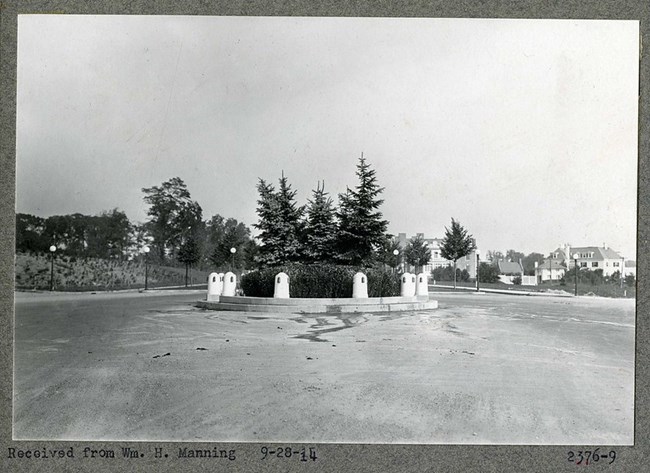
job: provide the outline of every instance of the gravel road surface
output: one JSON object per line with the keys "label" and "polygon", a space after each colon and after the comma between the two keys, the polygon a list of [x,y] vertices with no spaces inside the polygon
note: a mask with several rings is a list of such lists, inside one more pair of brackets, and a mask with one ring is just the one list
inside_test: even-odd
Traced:
{"label": "gravel road surface", "polygon": [[634,375],[634,301],[597,298],[566,298],[444,293],[431,295],[440,302],[439,310],[393,314],[333,315],[284,315],[211,311],[194,308],[191,304],[205,294],[201,291],[163,291],[146,293],[78,294],[16,294],[14,429],[15,439],[329,442],[378,443],[573,444],[604,445],[633,443]]}

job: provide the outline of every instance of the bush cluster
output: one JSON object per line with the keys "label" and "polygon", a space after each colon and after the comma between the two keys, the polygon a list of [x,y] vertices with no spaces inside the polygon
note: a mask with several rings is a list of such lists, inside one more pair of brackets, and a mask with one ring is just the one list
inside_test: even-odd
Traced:
{"label": "bush cluster", "polygon": [[[432,272],[432,278],[437,281],[454,281],[454,271],[453,266],[437,267]],[[465,282],[469,281],[470,277],[469,272],[465,269],[462,270],[458,268],[456,270],[456,280]]]}
{"label": "bush cluster", "polygon": [[[246,296],[257,297],[273,297],[275,283],[274,278],[280,272],[284,272],[289,276],[290,290],[291,297],[300,298],[352,298],[353,275],[360,269],[352,266],[348,266],[325,264],[313,264],[311,265],[288,265],[256,270],[243,275],[241,279],[241,288]],[[383,268],[366,268],[361,270],[368,277],[368,297],[383,297],[400,295],[400,288],[399,275]]]}

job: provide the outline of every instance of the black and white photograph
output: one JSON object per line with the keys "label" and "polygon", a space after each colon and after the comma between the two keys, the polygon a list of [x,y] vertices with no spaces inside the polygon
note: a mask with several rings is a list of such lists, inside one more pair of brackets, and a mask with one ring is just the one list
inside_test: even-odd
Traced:
{"label": "black and white photograph", "polygon": [[[638,20],[100,15],[18,15],[17,44],[14,357],[13,362],[13,441],[313,442],[321,444],[514,445],[634,445],[640,34]],[[186,456],[207,455],[206,449],[187,447]],[[292,452],[310,462],[313,450]]]}

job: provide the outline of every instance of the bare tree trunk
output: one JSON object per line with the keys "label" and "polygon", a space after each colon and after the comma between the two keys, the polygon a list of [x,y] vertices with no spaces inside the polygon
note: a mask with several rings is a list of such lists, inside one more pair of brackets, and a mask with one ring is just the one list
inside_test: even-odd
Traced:
{"label": "bare tree trunk", "polygon": [[454,289],[456,289],[457,285],[457,281],[456,264],[456,260],[454,260]]}

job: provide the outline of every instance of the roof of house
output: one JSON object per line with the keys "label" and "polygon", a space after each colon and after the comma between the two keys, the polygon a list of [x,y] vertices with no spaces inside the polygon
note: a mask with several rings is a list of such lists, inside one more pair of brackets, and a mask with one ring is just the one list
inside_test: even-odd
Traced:
{"label": "roof of house", "polygon": [[576,253],[593,253],[594,256],[591,258],[579,258],[582,259],[592,259],[596,260],[613,259],[620,259],[622,258],[617,252],[610,248],[605,248],[593,246],[589,246],[585,247],[568,247],[571,254],[568,258],[563,248],[558,248],[553,252],[558,254],[559,259],[573,259],[572,255]]}
{"label": "roof of house", "polygon": [[517,262],[502,261],[498,261],[498,268],[500,274],[519,274],[523,272],[521,265]]}
{"label": "roof of house", "polygon": [[[550,265],[551,269],[555,269],[556,270],[561,269],[565,269],[567,268],[563,265],[561,260],[557,259],[551,259],[550,261]],[[545,259],[538,265],[538,269],[542,270],[545,269],[549,269],[549,259]]]}
{"label": "roof of house", "polygon": [[604,254],[605,258],[610,259],[621,259],[622,257],[619,253],[610,248],[599,248],[600,252]]}

